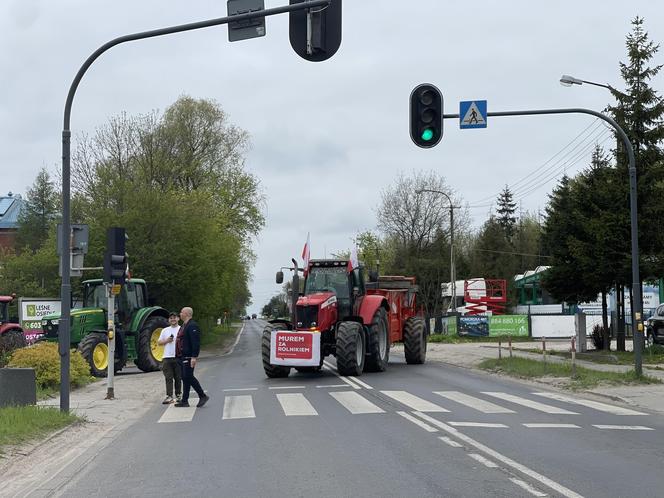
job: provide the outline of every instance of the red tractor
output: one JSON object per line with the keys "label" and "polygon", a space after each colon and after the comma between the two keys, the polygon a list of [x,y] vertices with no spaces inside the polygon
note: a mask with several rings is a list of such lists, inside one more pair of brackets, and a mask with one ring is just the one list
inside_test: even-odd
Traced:
{"label": "red tractor", "polygon": [[11,322],[9,320],[9,304],[14,300],[14,296],[0,296],[0,356],[3,356],[15,349],[27,346],[26,338],[20,324]]}
{"label": "red tractor", "polygon": [[[304,290],[302,295],[297,294],[299,280],[297,264],[293,269],[294,309],[290,320],[281,319],[273,320],[264,328],[262,339],[262,360],[266,375],[271,378],[288,376],[292,367],[299,371],[320,371],[325,356],[332,355],[336,357],[337,368],[340,374],[358,376],[364,371],[384,371],[388,364],[390,347],[393,342],[403,342],[406,362],[411,365],[425,363],[427,340],[424,320],[418,313],[416,305],[417,288],[414,277],[392,276],[375,277],[365,284],[363,267],[348,270],[348,260],[311,260],[305,272]],[[283,283],[283,272],[277,272],[277,283]]]}

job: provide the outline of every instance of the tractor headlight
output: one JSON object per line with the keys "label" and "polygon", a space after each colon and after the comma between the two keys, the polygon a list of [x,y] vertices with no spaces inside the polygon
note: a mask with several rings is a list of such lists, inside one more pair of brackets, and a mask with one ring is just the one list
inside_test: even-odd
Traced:
{"label": "tractor headlight", "polygon": [[48,321],[46,320],[42,320],[41,323],[42,326],[46,326],[48,325]]}

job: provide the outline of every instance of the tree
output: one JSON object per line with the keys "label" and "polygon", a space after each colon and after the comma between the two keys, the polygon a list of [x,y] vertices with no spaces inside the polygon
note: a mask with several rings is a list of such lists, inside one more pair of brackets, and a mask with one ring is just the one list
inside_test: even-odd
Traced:
{"label": "tree", "polygon": [[41,168],[32,186],[28,191],[18,219],[17,246],[19,250],[26,247],[35,252],[43,245],[49,234],[49,230],[56,221],[58,213],[58,195],[46,169]]}
{"label": "tree", "polygon": [[515,231],[516,218],[515,214],[516,210],[516,204],[513,200],[513,196],[507,184],[500,194],[497,201],[497,210],[498,214],[496,220],[503,230],[507,240],[511,242]]}

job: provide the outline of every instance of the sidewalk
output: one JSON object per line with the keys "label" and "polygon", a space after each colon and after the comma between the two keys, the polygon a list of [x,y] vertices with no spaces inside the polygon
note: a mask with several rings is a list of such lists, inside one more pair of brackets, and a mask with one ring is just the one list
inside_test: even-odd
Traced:
{"label": "sidewalk", "polygon": [[[482,360],[498,358],[498,343],[466,343],[458,344],[428,343],[427,362],[442,362],[465,368],[476,369]],[[638,407],[657,412],[664,413],[664,384],[655,384],[651,385],[640,385],[601,387],[581,391],[586,394],[608,398],[634,407]],[[513,355],[535,360],[542,361],[542,355],[525,351],[526,350],[541,348],[541,341],[513,343]],[[577,359],[576,364],[583,368],[606,371],[626,372],[634,370],[633,365],[610,365],[581,360]],[[570,347],[569,341],[547,341],[547,350],[569,351]],[[644,365],[642,373],[664,381],[664,370],[653,369],[653,365]],[[547,385],[553,388],[558,388],[559,381],[555,378],[542,378],[526,381]],[[547,362],[570,363],[569,359],[556,356],[547,355]],[[510,356],[507,345],[502,344],[502,358]],[[396,345],[392,347],[395,352],[403,349],[402,345]],[[657,367],[664,369],[664,365],[657,365]]]}

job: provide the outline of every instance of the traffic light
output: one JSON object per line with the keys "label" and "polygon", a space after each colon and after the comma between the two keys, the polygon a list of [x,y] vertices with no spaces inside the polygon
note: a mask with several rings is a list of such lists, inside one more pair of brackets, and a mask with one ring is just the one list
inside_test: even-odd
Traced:
{"label": "traffic light", "polygon": [[[337,52],[341,42],[342,0],[331,0],[329,6],[306,9],[289,12],[289,37],[291,45],[295,52],[306,60],[315,62],[327,60]],[[290,5],[301,3],[305,0],[289,0]]]}
{"label": "traffic light", "polygon": [[124,228],[116,227],[112,227],[107,230],[107,248],[104,259],[104,282],[123,285],[125,281],[127,265],[127,256],[125,250],[125,244],[126,236]]}
{"label": "traffic light", "polygon": [[443,133],[443,98],[441,92],[436,86],[429,84],[420,84],[411,91],[410,102],[410,134],[414,143],[420,147],[425,148],[430,148],[434,146],[441,140]]}

